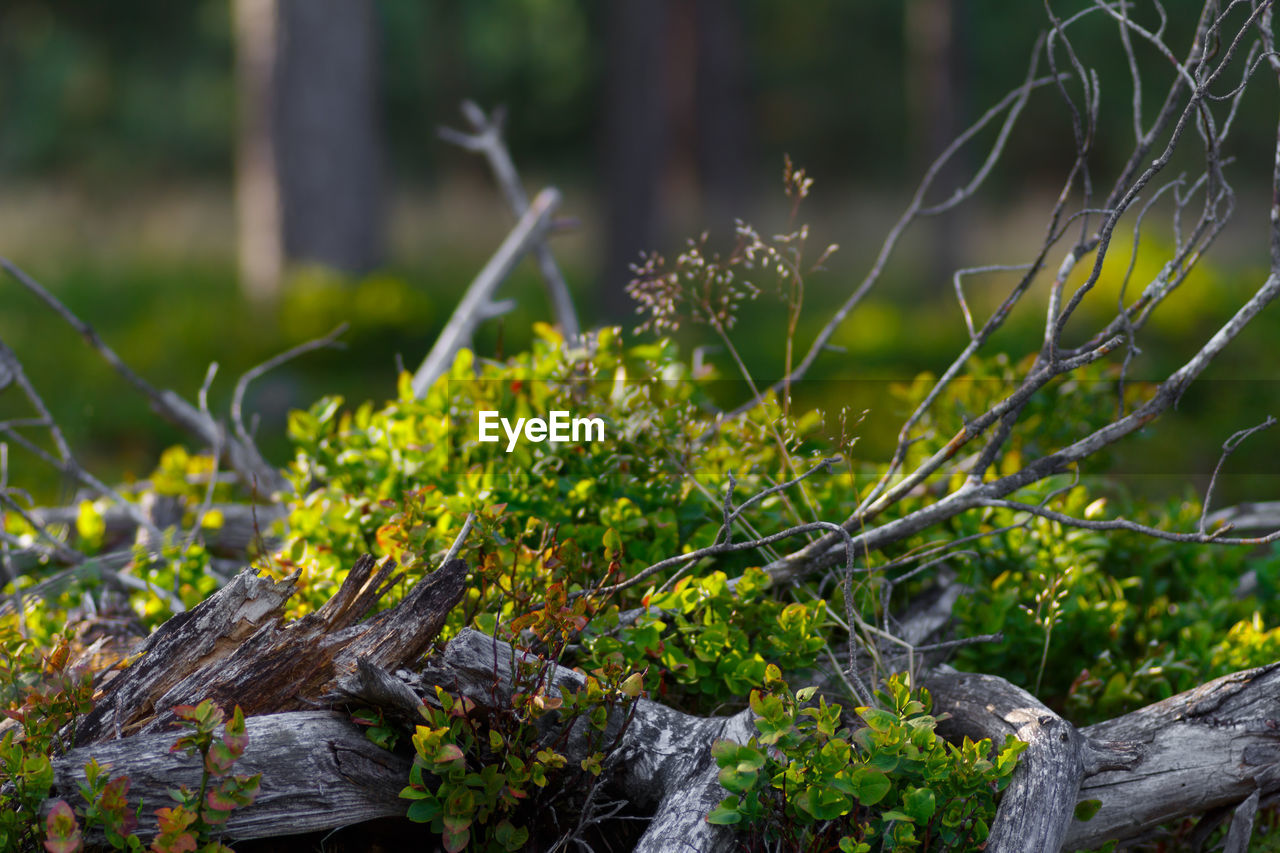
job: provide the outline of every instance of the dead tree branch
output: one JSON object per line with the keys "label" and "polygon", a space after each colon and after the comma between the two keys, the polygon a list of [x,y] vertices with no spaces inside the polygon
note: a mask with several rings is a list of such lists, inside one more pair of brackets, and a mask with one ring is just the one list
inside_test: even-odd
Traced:
{"label": "dead tree branch", "polygon": [[540,192],[494,255],[472,282],[429,353],[413,376],[412,387],[416,397],[422,398],[440,377],[446,373],[458,351],[467,346],[476,327],[484,320],[506,311],[509,307],[492,302],[494,292],[519,261],[536,246],[545,234],[552,217],[560,202],[560,195],[553,187]]}
{"label": "dead tree branch", "polygon": [[[524,215],[530,204],[503,137],[506,114],[504,107],[495,108],[488,116],[476,103],[468,100],[462,103],[461,109],[472,129],[471,134],[444,127],[439,128],[438,133],[442,139],[470,151],[483,154],[514,216],[518,219]],[[571,294],[546,240],[545,231],[533,251],[558,323],[567,342],[571,344],[578,340],[581,333]]]}
{"label": "dead tree branch", "polygon": [[[1007,475],[991,479],[987,474],[1012,439],[1027,403],[1082,367],[1122,355],[1125,371],[1137,350],[1136,339],[1156,308],[1172,296],[1224,228],[1234,208],[1234,193],[1226,177],[1227,158],[1223,152],[1240,87],[1218,97],[1209,91],[1256,29],[1261,33],[1249,53],[1251,66],[1274,53],[1266,26],[1271,3],[1204,5],[1194,41],[1179,61],[1160,33],[1145,29],[1115,5],[1099,2],[1064,20],[1053,19],[1048,38],[1037,43],[1026,83],[995,111],[1019,109],[1035,84],[1054,82],[1065,99],[1077,132],[1077,156],[1050,215],[1045,238],[1031,262],[984,265],[987,270],[1026,269],[1007,297],[979,328],[961,291],[958,296],[971,340],[963,352],[947,367],[900,429],[898,448],[879,482],[842,524],[858,553],[873,552],[974,508],[994,506],[1023,510],[1079,527],[1127,529],[1184,542],[1249,545],[1273,541],[1280,533],[1254,538],[1226,537],[1224,529],[1172,535],[1120,519],[1087,523],[1014,499],[1015,493],[1074,466],[1167,413],[1205,369],[1280,292],[1280,147],[1277,151],[1271,231],[1271,270],[1249,298],[1176,370],[1159,383],[1149,399],[1126,414],[1122,405],[1113,421]],[[1124,33],[1148,41],[1169,58],[1174,71],[1160,110],[1144,132],[1142,115],[1134,116],[1138,135],[1133,151],[1100,206],[1094,206],[1087,162],[1093,143],[1092,116],[1097,100],[1093,72],[1080,66],[1069,38],[1072,27],[1085,16],[1100,13],[1111,15]],[[985,411],[966,420],[943,447],[908,470],[904,466],[926,414],[942,419],[937,406],[946,390],[1028,295],[1049,254],[1074,220],[1080,222],[1080,232],[1055,270],[1048,288],[1042,347],[1019,384]],[[1079,326],[1078,309],[1096,290],[1115,232],[1125,217],[1147,218],[1170,184],[1155,189],[1148,204],[1141,199],[1175,155],[1199,142],[1204,172],[1188,183],[1178,179],[1170,212],[1178,239],[1161,271],[1127,305],[1122,297],[1112,318],[1074,347],[1064,344],[1064,333]],[[847,543],[832,533],[767,566],[774,580],[790,580],[834,564]],[[961,484],[929,505],[888,521],[877,520],[925,482],[964,473]],[[1086,95],[1080,106],[1067,97],[1056,62],[1061,52]],[[855,305],[883,268],[884,252],[850,300]],[[1035,77],[1036,59],[1045,50],[1055,74],[1047,81]],[[1066,284],[1074,271],[1090,259],[1085,280],[1068,293]],[[985,441],[974,462],[961,453],[979,439]],[[925,210],[918,192],[906,221]],[[1205,44],[1219,39],[1226,47],[1206,56]],[[1080,208],[1069,213],[1068,202],[1074,192],[1081,195]],[[1213,108],[1224,101],[1229,114],[1220,122]],[[895,244],[902,222],[891,231],[886,250]],[[1185,223],[1197,198],[1200,206],[1189,228]]]}
{"label": "dead tree branch", "polygon": [[[238,380],[234,389],[230,410],[231,420],[237,437],[243,445],[257,452],[256,447],[249,430],[245,426],[242,415],[244,398],[248,385],[264,374],[304,354],[325,348],[344,346],[337,340],[348,330],[348,324],[343,322],[326,335],[303,343],[275,356],[245,372]],[[262,465],[267,465],[259,456]]]}
{"label": "dead tree branch", "polygon": [[222,426],[206,416],[175,392],[158,390],[130,368],[101,338],[92,326],[80,319],[50,292],[6,258],[0,257],[0,267],[43,302],[78,333],[123,379],[146,397],[155,411],[167,420],[199,439],[205,445],[223,447],[228,465],[236,471],[245,487],[263,494],[269,494],[284,487],[284,483],[275,469],[264,462],[256,447],[236,439],[219,437]]}

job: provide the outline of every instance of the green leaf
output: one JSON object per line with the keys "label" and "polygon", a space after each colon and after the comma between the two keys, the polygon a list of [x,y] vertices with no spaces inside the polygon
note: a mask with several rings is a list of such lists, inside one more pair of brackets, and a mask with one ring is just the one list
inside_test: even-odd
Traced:
{"label": "green leaf", "polygon": [[708,823],[716,825],[733,825],[739,823],[742,819],[742,815],[736,807],[738,800],[734,798],[728,798],[711,810],[706,819]]}
{"label": "green leaf", "polygon": [[1075,808],[1074,813],[1075,819],[1084,822],[1091,820],[1097,814],[1100,809],[1102,804],[1100,800],[1096,799],[1090,799],[1078,802]]}
{"label": "green leaf", "polygon": [[418,800],[410,805],[405,816],[410,820],[419,823],[428,823],[442,815],[443,810],[439,801],[433,795],[426,799]]}
{"label": "green leaf", "polygon": [[609,527],[606,531],[603,537],[603,543],[605,550],[607,559],[611,560],[618,559],[622,553],[622,540],[620,535],[615,528]]}
{"label": "green leaf", "polygon": [[796,806],[810,815],[816,820],[832,820],[848,812],[852,804],[848,797],[833,789],[816,786],[810,786],[799,795],[794,798],[793,802]]}
{"label": "green leaf", "polygon": [[432,759],[433,763],[438,764],[452,764],[463,760],[463,751],[455,744],[446,744],[441,746]]}
{"label": "green leaf", "polygon": [[874,708],[861,708],[858,713],[872,730],[879,732],[891,731],[898,722],[897,716],[883,710]]}
{"label": "green leaf", "polygon": [[713,742],[711,749],[711,754],[720,766],[726,766],[736,761],[740,745],[733,741],[725,739],[720,739]]}
{"label": "green leaf", "polygon": [[82,848],[82,837],[74,813],[69,805],[64,800],[56,800],[46,819],[46,831],[47,839],[44,843],[45,849],[51,853],[74,853]]}
{"label": "green leaf", "polygon": [[725,789],[733,793],[745,793],[755,787],[758,779],[758,772],[748,766],[745,770],[740,764],[736,767],[731,766],[722,768],[718,775],[718,780]]}
{"label": "green leaf", "polygon": [[853,772],[853,782],[859,803],[864,806],[871,806],[881,801],[892,787],[891,781],[887,775],[871,767],[862,767]]}
{"label": "green leaf", "polygon": [[445,831],[442,835],[442,847],[449,853],[459,853],[467,848],[468,843],[470,836],[470,829],[466,828],[459,831]]}
{"label": "green leaf", "polygon": [[525,845],[529,836],[529,830],[525,826],[515,827],[509,820],[503,819],[496,826],[494,832],[494,839],[507,851],[517,851]]}
{"label": "green leaf", "polygon": [[916,821],[922,823],[927,822],[932,816],[936,808],[936,802],[934,792],[926,788],[918,788],[907,793],[903,800],[903,808]]}
{"label": "green leaf", "polygon": [[639,672],[633,673],[619,685],[619,691],[625,696],[629,698],[635,698],[639,696],[643,690],[643,675]]}

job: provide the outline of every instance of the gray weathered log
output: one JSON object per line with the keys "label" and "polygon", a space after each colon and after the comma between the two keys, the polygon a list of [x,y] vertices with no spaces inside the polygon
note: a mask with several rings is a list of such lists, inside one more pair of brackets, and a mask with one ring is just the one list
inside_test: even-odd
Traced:
{"label": "gray weathered log", "polygon": [[1260,791],[1256,790],[1235,809],[1222,853],[1247,853],[1260,800]]}
{"label": "gray weathered log", "polygon": [[[1277,725],[1268,715],[1277,702],[1280,664],[1229,676],[1121,718],[1078,731],[1019,688],[997,677],[935,670],[925,679],[935,698],[935,712],[950,714],[939,727],[948,736],[990,737],[999,742],[1010,732],[1030,743],[1003,798],[985,850],[1058,850],[1094,847],[1111,838],[1129,839],[1167,820],[1277,790]],[[548,716],[546,734],[575,763],[603,744],[617,744],[608,761],[617,790],[637,807],[655,813],[636,849],[642,851],[728,851],[737,843],[731,829],[706,823],[706,813],[725,796],[709,748],[718,738],[744,742],[755,730],[749,709],[731,717],[697,717],[643,699],[615,708],[601,737],[580,719],[566,733]],[[333,827],[367,818],[404,812],[397,793],[407,777],[407,761],[392,759],[357,736],[352,744],[340,730],[316,729],[304,713],[250,718],[250,750],[238,772],[264,771],[264,791],[273,792],[232,824],[234,838],[254,838]],[[549,663],[476,631],[464,630],[415,678],[406,670],[389,671],[404,653],[388,650],[389,624],[406,629],[393,610],[354,625],[363,604],[380,589],[384,573],[357,565],[355,579],[314,617],[340,634],[381,620],[382,629],[352,635],[350,664],[302,686],[324,703],[356,699],[383,707],[402,720],[415,718],[419,691],[436,684],[488,708],[506,705],[519,682],[538,677],[549,693],[585,688],[584,675]],[[153,779],[135,792],[187,780],[180,761],[166,754],[173,732],[137,735],[76,751],[59,765],[59,791],[69,793],[89,753],[136,779]],[[254,617],[270,613],[272,603],[286,585],[245,574],[219,593],[230,602],[217,619],[198,608],[169,622],[207,625],[224,643]],[[1099,798],[1104,805],[1092,822],[1070,823],[1076,801]],[[304,646],[286,644],[305,671],[315,667]],[[155,732],[162,716],[130,725],[142,732]],[[151,648],[159,659],[181,633]],[[303,764],[309,789],[301,789],[296,764]],[[290,643],[304,643],[302,633],[286,636]],[[244,678],[244,667],[231,663],[230,669]],[[265,630],[251,630],[248,646]],[[258,675],[249,694],[259,696]],[[287,799],[293,810],[275,808]],[[1244,833],[1247,814],[1237,818]],[[314,719],[337,719],[321,712]]]}
{"label": "gray weathered log", "polygon": [[[323,830],[378,817],[404,814],[405,802],[398,796],[408,777],[409,761],[372,745],[343,715],[327,711],[297,711],[248,718],[248,747],[234,770],[238,775],[263,773],[260,792],[253,805],[233,812],[227,828],[228,837],[244,840]],[[618,744],[608,763],[617,771],[616,783],[636,807],[653,809],[656,813],[635,849],[647,853],[731,851],[736,843],[731,829],[706,823],[705,816],[724,796],[709,747],[720,738],[743,742],[755,731],[750,710],[728,717],[695,717],[641,698],[632,708],[616,708],[604,733],[592,738],[586,721],[578,720],[560,746],[575,763],[602,744]],[[131,807],[143,801],[143,834],[155,831],[154,809],[171,804],[167,792],[179,785],[196,788],[200,777],[198,760],[168,752],[177,735],[174,731],[157,731],[79,747],[55,762],[55,794],[76,802],[85,764],[91,757],[110,768],[110,776],[129,775]],[[537,665],[536,658],[478,632],[464,630],[423,676],[481,704],[509,703],[521,662]],[[402,682],[362,656],[355,670],[342,678],[348,695],[400,711],[416,711],[416,695]],[[549,663],[541,674],[549,691],[584,689],[585,676]]]}
{"label": "gray weathered log", "polygon": [[1280,500],[1244,503],[1214,512],[1207,517],[1206,524],[1210,530],[1220,525],[1230,524],[1235,529],[1261,529],[1272,530],[1280,528]]}
{"label": "gray weathered log", "polygon": [[[262,774],[259,792],[253,804],[232,811],[226,830],[229,838],[246,839],[280,836],[334,828],[374,818],[405,814],[406,803],[397,796],[408,778],[410,760],[377,747],[343,715],[326,711],[302,711],[254,717],[246,720],[247,748],[233,770],[236,775]],[[200,759],[168,751],[180,733],[170,731],[132,736],[115,741],[76,748],[54,762],[56,795],[79,807],[82,803],[78,787],[84,782],[84,765],[92,758],[108,768],[110,777],[130,777],[129,801],[134,808],[141,802],[140,828],[145,837],[155,833],[155,809],[174,805],[168,792],[182,784],[195,791],[200,785]]]}
{"label": "gray weathered log", "polygon": [[985,849],[989,853],[1012,853],[1030,850],[1059,851],[1068,835],[1083,778],[1101,768],[1133,768],[1141,759],[1142,751],[1132,744],[1104,742],[1086,736],[1026,691],[996,676],[960,672],[940,667],[929,674],[924,683],[934,697],[934,713],[951,715],[939,723],[938,732],[946,737],[990,738],[998,747],[1009,733],[1028,744],[1002,798]]}
{"label": "gray weathered log", "polygon": [[417,661],[427,649],[464,591],[467,567],[456,559],[419,581],[396,607],[363,620],[390,586],[399,580],[392,559],[378,566],[370,554],[359,557],[336,594],[318,610],[286,625],[283,606],[293,591],[293,578],[277,582],[247,570],[193,610],[170,619],[149,638],[139,660],[107,684],[94,709],[76,730],[77,744],[87,744],[129,734],[157,731],[172,719],[170,708],[208,698],[228,708],[238,704],[247,715],[314,707],[317,702],[340,695],[338,679],[356,670],[359,658],[388,670]]}
{"label": "gray weathered log", "polygon": [[1111,838],[1131,838],[1170,820],[1238,803],[1259,789],[1264,797],[1280,789],[1280,662],[1227,675],[1126,715],[1085,728],[1083,732],[1092,739],[1141,742],[1144,755],[1140,773],[1102,772],[1084,781],[1079,798],[1101,800],[1102,807],[1090,821],[1074,823],[1066,841],[1070,848],[1092,848]]}

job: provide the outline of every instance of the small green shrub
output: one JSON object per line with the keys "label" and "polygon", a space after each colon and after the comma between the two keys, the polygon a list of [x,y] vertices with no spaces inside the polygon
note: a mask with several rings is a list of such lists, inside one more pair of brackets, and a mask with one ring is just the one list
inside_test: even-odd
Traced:
{"label": "small green shrub", "polygon": [[722,740],[713,747],[721,784],[732,794],[708,815],[709,822],[740,827],[751,849],[828,850],[862,853],[873,850],[973,850],[985,840],[995,809],[995,794],[1007,785],[1023,743],[1010,736],[994,756],[989,740],[952,745],[937,737],[927,691],[912,692],[905,680],[894,675],[877,695],[881,708],[857,708],[861,726],[842,725],[842,708],[820,699],[813,705],[814,687],[791,692],[776,667],[769,666],[764,689],[751,691],[750,704],[759,734],[744,745]]}
{"label": "small green shrub", "polygon": [[739,701],[753,688],[763,686],[766,667],[771,662],[789,673],[801,673],[813,667],[819,652],[826,646],[825,601],[784,603],[768,593],[769,578],[760,568],[748,567],[732,590],[724,572],[714,571],[702,577],[685,576],[665,592],[648,591],[642,600],[644,610],[630,625],[620,625],[616,605],[596,618],[583,641],[589,653],[586,666],[597,666],[613,656],[632,669],[654,664],[645,685],[653,693],[689,709],[709,711],[727,702]]}

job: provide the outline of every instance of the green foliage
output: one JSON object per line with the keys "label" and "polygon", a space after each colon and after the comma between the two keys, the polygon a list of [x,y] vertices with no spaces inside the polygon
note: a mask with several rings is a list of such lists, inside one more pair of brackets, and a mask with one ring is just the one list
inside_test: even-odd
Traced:
{"label": "green foliage", "polygon": [[[0,618],[0,703],[5,717],[16,722],[0,736],[0,851],[27,851],[42,846],[51,853],[71,853],[82,848],[84,833],[100,828],[112,850],[139,851],[143,848],[135,833],[138,812],[131,812],[126,798],[130,784],[128,777],[109,778],[104,768],[92,759],[85,767],[85,781],[79,788],[87,806],[79,815],[63,800],[53,800],[43,821],[39,817],[52,791],[54,779],[52,759],[65,753],[75,738],[75,718],[92,710],[93,679],[87,668],[72,665],[72,642],[57,636],[47,654],[38,643],[21,636],[16,617]],[[160,810],[162,832],[150,848],[155,853],[194,851],[217,853],[227,849],[209,838],[235,807],[252,803],[259,777],[233,776],[231,770],[247,744],[243,716],[238,707],[219,738],[215,731],[224,719],[222,712],[208,700],[196,707],[180,706],[174,709],[187,731],[172,748],[200,755],[204,765],[199,791],[177,790],[178,806]]]}
{"label": "green foliage", "polygon": [[[158,830],[147,850],[151,853],[233,853],[215,837],[234,809],[252,804],[262,775],[236,776],[231,771],[248,743],[243,716],[238,706],[230,720],[208,699],[196,706],[178,706],[173,709],[185,731],[170,749],[202,757],[201,781],[197,792],[182,786],[170,792],[177,805],[156,810]],[[130,813],[127,797],[130,785],[128,777],[108,778],[106,770],[93,759],[85,766],[85,782],[79,787],[86,804],[80,816],[85,833],[99,826],[110,849],[139,853],[145,848],[135,832],[143,803]],[[52,803],[45,825],[45,848],[52,853],[77,853],[83,841],[80,823],[74,810],[62,799]],[[224,731],[220,738],[215,730],[225,722]]]}
{"label": "green foliage", "polygon": [[902,678],[891,677],[877,697],[882,707],[857,708],[861,726],[842,725],[842,708],[821,698],[813,705],[814,687],[792,693],[775,667],[769,666],[764,689],[751,691],[750,704],[759,734],[744,745],[719,740],[713,748],[721,783],[731,794],[707,816],[710,822],[741,827],[751,849],[831,850],[865,853],[872,850],[971,850],[984,842],[995,807],[995,794],[1006,785],[1024,744],[1011,737],[994,753],[988,740],[952,745],[937,737],[926,691],[913,692]]}
{"label": "green foliage", "polygon": [[138,851],[142,849],[141,841],[134,833],[142,807],[140,802],[135,813],[130,811],[127,796],[130,786],[130,778],[123,776],[109,779],[105,769],[93,759],[84,767],[86,780],[80,787],[80,792],[86,803],[82,816],[86,833],[100,824],[109,846],[115,850]]}
{"label": "green foliage", "polygon": [[[805,690],[792,695],[779,674],[802,679],[828,649],[845,643],[843,592],[820,581],[773,589],[758,566],[778,552],[743,552],[678,576],[670,570],[608,597],[594,592],[664,558],[712,544],[720,537],[726,484],[735,479],[738,502],[849,443],[824,441],[821,414],[788,418],[772,398],[752,417],[718,424],[703,406],[716,393],[713,371],[694,375],[669,342],[627,347],[613,330],[572,351],[544,328],[532,349],[498,364],[462,353],[450,374],[416,401],[404,376],[396,400],[349,409],[335,396],[290,416],[292,485],[282,548],[255,561],[277,576],[298,573],[293,616],[311,612],[332,595],[359,553],[396,558],[407,574],[386,605],[437,564],[469,512],[477,522],[461,553],[471,569],[466,596],[445,627],[445,639],[465,625],[502,636],[536,654],[509,703],[490,713],[463,698],[440,693],[413,734],[414,772],[404,792],[411,817],[431,825],[448,849],[509,850],[539,842],[539,812],[590,808],[586,792],[605,769],[620,713],[644,690],[679,710],[704,714],[750,702],[760,732],[751,744],[715,747],[724,785],[733,794],[710,817],[743,828],[748,843],[798,849],[966,849],[982,842],[997,792],[1014,764],[1017,745],[945,744],[937,738],[926,696],[891,678],[875,707],[859,708],[855,718]],[[1003,631],[1005,642],[958,648],[953,663],[1043,688],[1045,700],[1083,720],[1114,715],[1229,670],[1273,660],[1280,643],[1264,616],[1275,599],[1280,560],[1239,550],[1166,544],[1123,533],[1100,535],[998,508],[957,518],[871,557],[850,604],[869,623],[883,618],[877,566],[920,546],[981,535],[981,547],[951,563],[975,591],[956,605],[958,635]],[[11,780],[20,831],[72,849],[79,833],[101,828],[128,846],[133,818],[122,810],[128,780],[90,779],[83,825],[69,824],[62,808],[34,829],[30,822],[47,793],[45,766],[58,745],[33,717],[34,736],[0,743],[0,767]],[[205,761],[204,793],[187,791],[163,815],[162,850],[211,843],[228,810],[252,797],[252,782],[229,775],[240,734],[212,740],[213,708],[182,709],[191,730],[182,743]],[[8,637],[11,712],[69,717],[38,648],[59,648],[52,636],[82,592],[101,581],[87,568],[42,600],[31,596],[24,620],[32,640]],[[1028,432],[1015,434],[992,476],[1003,476],[1104,418],[1114,377],[1100,371],[1051,388],[1027,406]],[[812,516],[845,517],[884,469],[854,462],[754,505],[733,535],[773,533]],[[1076,485],[1064,474],[1017,495],[1083,517],[1125,517],[1192,530],[1200,510],[1191,500],[1149,507],[1107,484]],[[972,366],[978,381],[957,383],[925,423],[907,464],[935,451],[1017,380],[1021,370],[998,358]],[[481,443],[476,440],[476,412],[489,409],[522,418],[561,409],[605,419],[609,441],[592,444]],[[165,542],[157,559],[134,556],[137,575],[193,604],[213,589],[208,553],[198,540]],[[218,516],[199,513],[213,467],[208,458],[176,449],[164,454],[151,482],[184,507],[183,525],[217,528]],[[541,736],[551,718],[583,721],[599,740],[581,762]],[[110,545],[100,503],[84,502],[68,538],[91,555]],[[555,662],[591,673],[581,694],[540,692],[536,672]],[[356,712],[374,742],[391,749],[409,736],[375,712]],[[931,482],[877,520],[889,522],[953,483]],[[132,598],[154,623],[167,615],[161,597],[141,589]],[[911,408],[928,386],[925,377],[899,390],[900,403]],[[1247,568],[1257,575],[1256,592],[1237,599],[1234,587]],[[21,538],[36,534],[8,513],[5,530]],[[897,589],[904,601],[930,580],[926,574]]]}
{"label": "green foliage", "polygon": [[[998,673],[1030,689],[1035,685],[1045,633],[1043,608],[1038,622],[1037,601],[1051,587],[1058,602],[1055,632],[1072,640],[1051,649],[1041,695],[1082,723],[1105,719],[1167,697],[1221,674],[1275,660],[1276,640],[1257,613],[1275,601],[1276,578],[1280,576],[1280,555],[1273,549],[1261,556],[1242,549],[1165,542],[1120,530],[1104,534],[1065,528],[1057,523],[1037,518],[1025,526],[985,538],[980,557],[968,562],[963,575],[976,591],[956,604],[961,634],[1002,631],[1006,639],[999,645],[959,650],[958,667]],[[1116,495],[1106,512],[1180,530],[1193,529],[1201,511],[1194,499],[1150,507]],[[990,510],[981,516],[959,517],[951,525],[957,537],[995,530],[1025,520],[1009,510]],[[1060,511],[1081,516],[1099,513],[1103,499],[1078,486],[1058,498]],[[1257,575],[1256,591],[1246,597],[1235,594],[1241,577],[1250,569]]]}
{"label": "green foliage", "polygon": [[[472,565],[474,594],[450,621],[450,631],[486,612],[507,619],[536,605],[549,577],[572,593],[625,576],[684,549],[711,544],[719,527],[719,491],[731,471],[745,490],[758,489],[787,470],[777,448],[759,440],[760,420],[727,424],[703,445],[694,442],[711,430],[711,420],[700,408],[707,379],[693,377],[668,343],[625,348],[615,331],[602,330],[591,348],[565,351],[546,329],[531,352],[500,364],[476,361],[464,351],[449,374],[421,400],[414,400],[405,376],[397,400],[379,410],[368,404],[344,413],[339,399],[329,398],[291,417],[290,432],[298,448],[288,473],[301,498],[291,505],[286,542],[271,569],[278,574],[301,571],[300,595],[294,605],[298,614],[318,606],[332,593],[359,552],[391,556],[415,572],[447,548],[467,512],[478,511],[482,521],[460,555]],[[498,410],[508,417],[528,417],[559,409],[604,418],[609,441],[561,445],[520,443],[508,454],[504,443],[477,442],[477,411]],[[764,529],[779,529],[789,518],[785,501],[771,501],[755,518]],[[618,537],[610,554],[605,537]]]}
{"label": "green foliage", "polygon": [[[225,715],[212,701],[206,700],[195,706],[184,705],[173,708],[180,724],[189,732],[177,740],[171,750],[200,756],[202,763],[201,779],[198,791],[191,791],[182,785],[175,794],[178,806],[158,812],[162,826],[161,838],[167,839],[167,846],[155,853],[179,853],[188,838],[204,846],[200,850],[211,852],[221,849],[218,845],[208,846],[214,833],[225,824],[233,809],[251,804],[256,796],[261,774],[246,776],[232,775],[232,769],[243,753],[248,741],[243,714],[237,705],[230,720],[225,720]],[[216,737],[216,730],[225,721],[222,737]]]}
{"label": "green foliage", "polygon": [[597,666],[612,658],[627,667],[636,669],[653,663],[645,684],[650,691],[684,707],[708,711],[727,702],[741,701],[750,689],[763,686],[766,667],[770,662],[789,672],[803,672],[813,666],[818,652],[826,646],[825,601],[784,603],[768,593],[769,577],[758,568],[748,567],[732,589],[724,572],[714,571],[702,577],[682,577],[668,592],[649,591],[642,600],[645,610],[629,624],[620,626],[616,605],[597,617],[584,637],[588,666]]}
{"label": "green foliage", "polygon": [[75,853],[82,848],[83,840],[74,813],[66,801],[58,800],[51,807],[46,819],[44,848],[51,853]]}
{"label": "green foliage", "polygon": [[[156,627],[172,614],[168,597],[157,594],[162,590],[172,593],[189,610],[217,589],[221,581],[210,572],[211,556],[200,538],[178,537],[171,528],[151,553],[135,547],[129,571],[149,586],[132,594],[132,604],[147,626]],[[92,557],[69,571],[56,565],[47,572],[38,566],[15,579],[13,591],[33,593],[24,612],[25,628],[31,640],[47,647],[54,643],[54,635],[65,628],[65,613],[78,606],[84,595],[100,593],[110,569]],[[192,454],[179,445],[164,451],[150,481],[157,494],[177,500],[183,529],[198,527],[201,533],[210,534],[223,524],[222,516],[217,510],[203,511],[209,479],[217,472],[209,454]],[[119,548],[122,543],[109,540],[104,514],[109,500],[80,500],[74,527],[66,533],[68,543],[83,553],[96,556],[108,548]],[[37,544],[43,541],[40,534],[15,513],[3,516],[4,530],[24,543]],[[215,501],[230,499],[230,486],[216,483],[211,495]],[[52,587],[46,583],[46,574],[54,574]]]}

